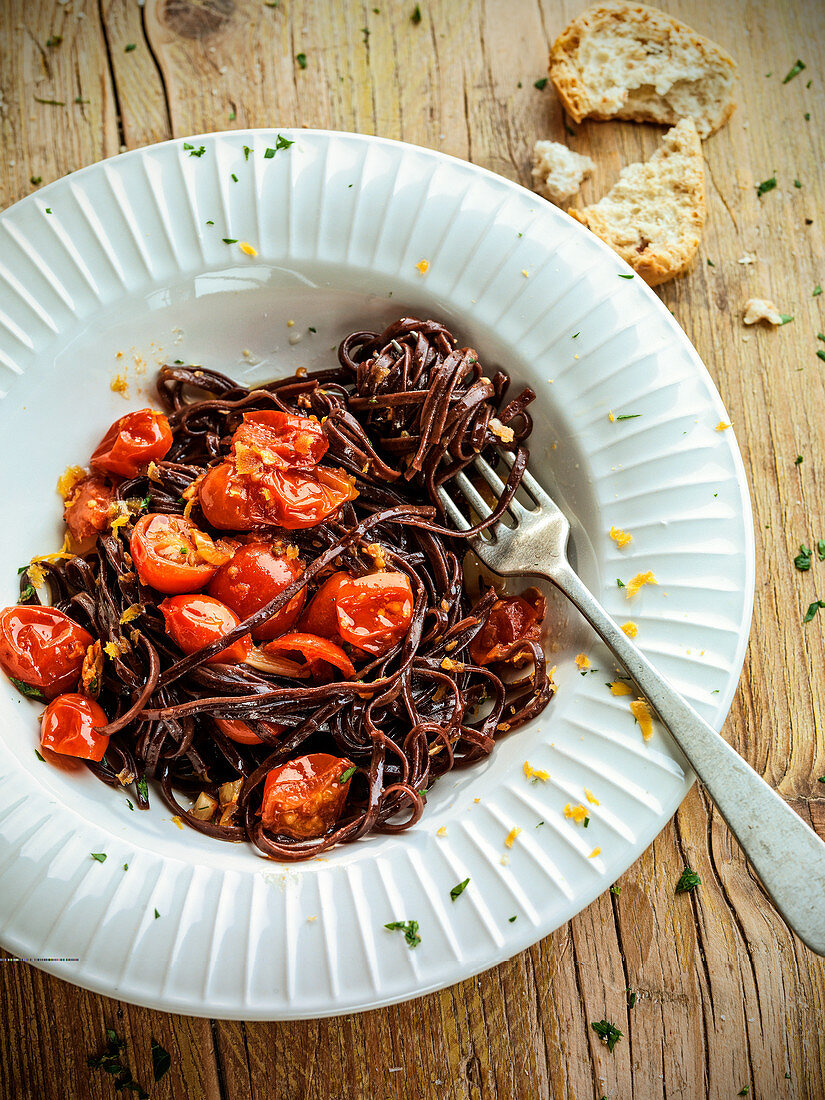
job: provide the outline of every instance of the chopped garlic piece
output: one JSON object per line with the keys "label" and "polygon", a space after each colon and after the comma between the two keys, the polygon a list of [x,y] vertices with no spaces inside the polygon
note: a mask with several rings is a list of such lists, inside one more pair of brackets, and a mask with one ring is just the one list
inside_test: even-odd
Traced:
{"label": "chopped garlic piece", "polygon": [[653,733],[652,715],[646,701],[642,699],[638,699],[630,703],[630,710],[636,720],[640,726],[644,740],[647,741],[652,737]]}
{"label": "chopped garlic piece", "polygon": [[609,533],[610,538],[616,543],[619,548],[623,548],[631,542],[633,537],[632,535],[614,526],[611,526]]}
{"label": "chopped garlic piece", "polygon": [[644,585],[656,585],[658,582],[651,571],[636,574],[626,586],[626,597],[629,599],[636,595]]}

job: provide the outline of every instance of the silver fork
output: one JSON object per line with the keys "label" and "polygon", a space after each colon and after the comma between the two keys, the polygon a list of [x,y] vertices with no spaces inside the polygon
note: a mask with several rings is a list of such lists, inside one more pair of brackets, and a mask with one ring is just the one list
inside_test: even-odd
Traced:
{"label": "silver fork", "polygon": [[[499,576],[532,576],[547,579],[569,598],[627,671],[686,756],[758,874],[762,884],[788,925],[814,952],[825,956],[825,844],[780,797],[655,669],[598,602],[569,564],[566,551],[570,527],[567,518],[534,478],[526,471],[520,484],[537,506],[529,510],[514,499],[508,507],[514,528],[500,522],[489,529],[490,539],[476,536],[467,541],[483,563]],[[468,504],[483,519],[493,511],[466,475],[460,472],[453,480]],[[471,526],[443,486],[438,491],[441,503],[455,526],[464,531]],[[500,498],[505,485],[486,461],[478,457],[473,466]],[[512,456],[500,450],[501,458],[511,467]]]}

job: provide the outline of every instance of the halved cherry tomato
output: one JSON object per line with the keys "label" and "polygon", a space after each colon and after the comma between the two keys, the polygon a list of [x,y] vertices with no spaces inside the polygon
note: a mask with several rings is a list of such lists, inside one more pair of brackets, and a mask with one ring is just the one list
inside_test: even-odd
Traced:
{"label": "halved cherry tomato", "polygon": [[169,595],[192,592],[204,587],[212,578],[220,566],[230,559],[231,551],[216,543],[190,520],[181,516],[150,513],[140,518],[134,528],[130,542],[130,554],[141,582]]}
{"label": "halved cherry tomato", "polygon": [[96,538],[98,534],[110,525],[109,509],[114,497],[114,487],[102,477],[92,474],[77,482],[66,501],[64,512],[64,520],[75,543],[83,544]]}
{"label": "halved cherry tomato", "polygon": [[314,753],[290,761],[270,771],[265,781],[261,811],[264,827],[274,833],[297,839],[307,839],[324,835],[333,827],[342,812],[348,791],[349,779],[341,783],[341,776],[353,766],[350,760],[323,753]]}
{"label": "halved cherry tomato", "polygon": [[304,658],[305,664],[297,668],[295,674],[298,679],[310,677],[323,682],[337,678],[331,668],[339,669],[344,674],[343,679],[355,679],[355,669],[349,658],[342,648],[333,642],[309,633],[293,632],[282,636],[261,647],[263,653],[278,657],[286,657],[292,661],[297,653]]}
{"label": "halved cherry tomato", "polygon": [[472,641],[469,648],[471,660],[479,665],[487,665],[499,661],[511,660],[515,663],[527,656],[523,643],[541,640],[541,626],[546,610],[546,598],[535,588],[530,588],[519,596],[504,597],[495,601],[482,628]]}
{"label": "halved cherry tomato", "polygon": [[[263,743],[263,739],[255,733],[251,726],[242,720],[215,718],[214,720],[219,728],[228,738],[237,743],[245,745],[254,745]],[[260,721],[274,736],[284,731],[284,726],[266,721]]]}
{"label": "halved cherry tomato", "polygon": [[63,613],[51,607],[29,606],[16,606],[4,609],[0,614],[0,665],[7,675],[41,691],[45,697],[51,699],[75,685],[80,675],[84,657],[93,640],[89,633]]}
{"label": "halved cherry tomato", "polygon": [[94,728],[106,726],[108,719],[99,704],[86,696],[71,693],[60,695],[54,699],[45,710],[41,722],[41,746],[58,754],[99,762],[105,754],[109,741],[108,735],[98,733]]}
{"label": "halved cherry tomato", "polygon": [[[296,557],[290,558],[266,543],[250,543],[238,548],[231,560],[220,568],[210,583],[208,590],[210,595],[220,600],[244,619],[272,600],[302,574],[305,565]],[[253,639],[271,639],[290,629],[303,608],[306,592],[303,588],[265,624],[252,632]]]}
{"label": "halved cherry tomato", "polygon": [[95,470],[127,477],[134,477],[151,461],[158,461],[165,457],[173,442],[171,429],[165,414],[146,408],[129,413],[118,419],[110,428],[92,455],[90,465]]}
{"label": "halved cherry tomato", "polygon": [[409,579],[404,573],[386,571],[348,580],[341,584],[335,598],[339,634],[343,640],[377,657],[388,651],[406,634],[411,621],[414,601]]}
{"label": "halved cherry tomato", "polygon": [[308,468],[317,465],[327,450],[329,444],[319,420],[285,413],[277,410],[246,412],[241,425],[232,436],[233,449],[241,444],[256,451],[264,463],[281,468]]}
{"label": "halved cherry tomato", "polygon": [[[166,599],[158,605],[164,617],[166,632],[186,654],[192,653],[216,641],[240,623],[241,619],[228,607],[209,595],[177,595]],[[247,635],[208,659],[205,663],[216,663],[231,664],[242,663],[248,655],[250,643]]]}
{"label": "halved cherry tomato", "polygon": [[353,580],[352,575],[345,571],[337,571],[325,580],[318,589],[299,620],[299,629],[308,633],[318,635],[340,643],[341,641],[336,604],[338,594],[347,583]]}
{"label": "halved cherry tomato", "polygon": [[281,470],[271,466],[265,467],[258,461],[248,461],[248,453],[244,452],[210,469],[199,486],[199,500],[204,516],[211,525],[222,530],[252,530],[264,526],[279,526],[291,530],[311,527],[323,521],[343,503],[358,496],[354,480],[342,471],[323,467],[306,470]]}

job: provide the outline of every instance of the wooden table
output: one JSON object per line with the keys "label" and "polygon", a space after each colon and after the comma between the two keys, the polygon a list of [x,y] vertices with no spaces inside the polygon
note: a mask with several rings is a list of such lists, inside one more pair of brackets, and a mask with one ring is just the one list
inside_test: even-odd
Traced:
{"label": "wooden table", "polygon": [[[440,993],[381,1011],[317,1022],[248,1024],[164,1015],[85,992],[20,963],[0,966],[0,1095],[5,1098],[111,1097],[112,1078],[86,1067],[86,1055],[101,1050],[107,1025],[126,1037],[128,1064],[144,1086],[151,1081],[151,1038],[172,1053],[172,1070],[150,1090],[152,1097],[397,1098],[630,1097],[824,1097],[825,1088],[825,965],[789,933],[770,906],[719,816],[696,786],[672,822],[620,882],[621,895],[605,894],[565,927],[508,963]],[[417,23],[412,0],[145,0],[5,0],[0,6],[0,205],[12,203],[43,183],[127,148],[202,131],[281,124],[363,131],[441,149],[529,185],[529,151],[537,137],[566,141],[598,162],[586,201],[610,186],[621,165],[653,152],[659,128],[615,123],[566,124],[552,89],[533,86],[545,73],[549,43],[581,6],[579,0],[422,0]],[[706,143],[709,216],[699,259],[691,273],[660,291],[706,362],[728,406],[743,453],[753,494],[757,548],[756,605],[749,652],[725,734],[819,833],[825,833],[825,761],[822,618],[801,624],[809,602],[825,593],[825,563],[797,573],[792,562],[798,548],[825,536],[825,363],[816,357],[825,323],[825,298],[813,294],[824,279],[825,6],[812,0],[670,0],[664,5],[730,49],[741,66],[740,106],[729,125]],[[743,328],[742,305],[749,296],[770,297],[795,320],[777,330]],[[589,1026],[604,1016],[625,1033],[611,1055]],[[676,897],[674,886],[686,863],[701,875],[702,887]],[[778,188],[757,199],[755,185],[776,173]],[[798,57],[808,67],[788,84],[782,79]]]}

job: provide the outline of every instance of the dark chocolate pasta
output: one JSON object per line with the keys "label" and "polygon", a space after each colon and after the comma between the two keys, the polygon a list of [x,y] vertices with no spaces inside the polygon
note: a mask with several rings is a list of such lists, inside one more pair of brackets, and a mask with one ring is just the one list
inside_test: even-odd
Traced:
{"label": "dark chocolate pasta", "polygon": [[[174,438],[166,457],[116,485],[124,521],[101,533],[89,553],[44,558],[21,574],[21,603],[40,602],[29,581],[45,579],[52,604],[99,640],[101,654],[95,695],[108,720],[109,745],[101,762],[86,764],[105,784],[129,794],[139,809],[149,808],[149,779],[183,823],[217,840],[250,841],[264,855],[279,861],[305,859],[372,832],[397,833],[415,824],[424,812],[427,792],[441,775],[487,757],[499,736],[509,735],[545,707],[554,693],[536,631],[521,641],[515,664],[474,663],[469,651],[499,597],[491,586],[468,592],[463,571],[467,536],[495,523],[514,494],[527,463],[531,389],[508,399],[509,376],[501,369],[487,375],[474,349],[458,347],[454,336],[438,321],[402,318],[381,332],[353,332],[340,343],[337,366],[247,388],[214,371],[190,365],[168,365],[159,372],[157,389]],[[184,515],[217,540],[227,534],[209,527],[196,490],[205,471],[224,460],[245,412],[276,410],[320,421],[329,446],[323,462],[353,477],[357,495],[315,526],[265,532],[296,550],[304,571],[280,594],[214,643],[184,656],[165,630],[160,594],[140,582],[130,555],[130,536],[141,514]],[[356,678],[315,682],[208,659],[267,622],[305,587],[308,602],[323,580],[338,569],[358,578],[377,569],[406,575],[414,598],[408,630],[387,652],[351,654]],[[264,780],[273,768],[314,751],[348,759],[355,767],[341,815],[325,835],[299,839],[265,829],[260,814]],[[482,522],[467,509],[470,532],[452,530],[438,503],[436,490],[480,454],[500,468],[507,487],[492,516]],[[242,720],[261,739],[259,744],[238,744],[223,733],[215,719]],[[219,804],[215,814],[192,812],[201,794]],[[503,465],[496,452],[511,451],[513,462]]]}

